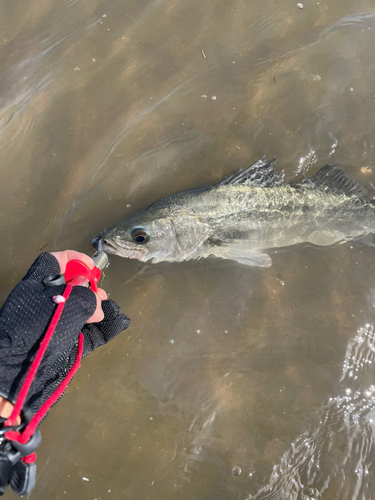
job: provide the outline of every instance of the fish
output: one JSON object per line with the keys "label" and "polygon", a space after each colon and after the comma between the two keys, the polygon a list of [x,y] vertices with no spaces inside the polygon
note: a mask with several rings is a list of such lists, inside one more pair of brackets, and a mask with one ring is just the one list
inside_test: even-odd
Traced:
{"label": "fish", "polygon": [[304,243],[321,246],[326,246],[341,242],[356,240],[371,244],[375,228],[375,203],[355,180],[351,179],[336,162],[323,167],[310,177],[299,182],[285,183],[283,174],[275,171],[276,157],[267,162],[263,157],[245,170],[240,169],[217,184],[177,193],[165,197],[150,206],[124,218],[112,226],[103,230],[93,241],[93,246],[97,247],[99,243],[106,253],[153,263],[165,262],[179,262],[212,256],[233,260],[248,266],[269,267],[272,263],[270,253],[276,249]]}

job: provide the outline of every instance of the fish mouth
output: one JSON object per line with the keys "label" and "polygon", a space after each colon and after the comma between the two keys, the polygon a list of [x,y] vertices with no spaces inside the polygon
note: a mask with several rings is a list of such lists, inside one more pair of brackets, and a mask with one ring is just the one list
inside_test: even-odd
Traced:
{"label": "fish mouth", "polygon": [[123,247],[117,244],[113,241],[110,241],[101,236],[98,236],[92,240],[92,246],[97,250],[100,246],[101,251],[106,253],[128,258],[140,260],[146,260],[146,258],[148,251],[144,248],[135,249],[131,248]]}

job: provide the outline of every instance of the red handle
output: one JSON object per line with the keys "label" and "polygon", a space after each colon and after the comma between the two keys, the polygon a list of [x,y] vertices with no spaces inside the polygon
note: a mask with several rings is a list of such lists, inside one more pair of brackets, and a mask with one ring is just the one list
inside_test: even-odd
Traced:
{"label": "red handle", "polygon": [[87,279],[90,284],[91,288],[95,292],[97,292],[97,284],[101,276],[101,272],[99,268],[95,267],[91,271],[88,266],[81,261],[77,260],[72,260],[67,263],[66,269],[64,274],[66,283],[70,283],[69,282],[73,285],[82,285],[83,283],[81,278]]}

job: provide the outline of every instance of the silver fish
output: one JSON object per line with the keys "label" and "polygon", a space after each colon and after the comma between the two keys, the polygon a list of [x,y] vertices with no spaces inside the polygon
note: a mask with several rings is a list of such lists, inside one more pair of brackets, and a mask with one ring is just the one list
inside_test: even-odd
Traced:
{"label": "silver fish", "polygon": [[368,198],[363,189],[336,164],[329,164],[319,170],[316,174],[300,183],[284,184],[282,175],[274,171],[275,159],[267,162],[263,158],[244,171],[239,170],[216,185],[196,189],[167,196],[152,205],[121,220],[113,226],[102,231],[101,236],[92,241],[95,247],[100,240],[104,252],[155,263],[163,261],[177,262],[211,256],[234,260],[246,265],[267,267],[271,265],[271,259],[266,250],[304,243],[325,246],[375,233],[375,203]]}

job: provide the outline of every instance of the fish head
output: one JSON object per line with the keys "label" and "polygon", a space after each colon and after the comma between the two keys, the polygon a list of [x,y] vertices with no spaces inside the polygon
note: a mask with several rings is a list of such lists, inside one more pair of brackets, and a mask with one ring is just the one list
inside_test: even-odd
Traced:
{"label": "fish head", "polygon": [[152,206],[123,219],[111,227],[104,230],[100,233],[102,240],[102,249],[107,253],[140,260],[144,262],[152,260],[153,263],[164,261],[181,261],[186,259],[196,251],[206,239],[208,233],[207,224],[189,210],[182,207],[166,207],[156,208]]}

